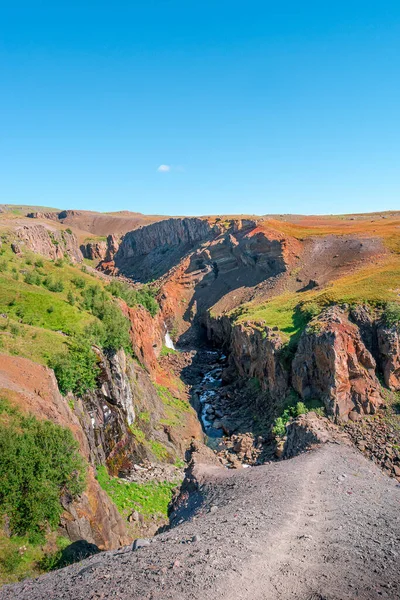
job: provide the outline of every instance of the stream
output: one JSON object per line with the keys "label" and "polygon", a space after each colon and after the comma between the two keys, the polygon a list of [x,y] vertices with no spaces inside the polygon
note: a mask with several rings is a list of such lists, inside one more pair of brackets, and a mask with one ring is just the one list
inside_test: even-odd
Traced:
{"label": "stream", "polygon": [[193,391],[198,400],[197,405],[198,413],[205,433],[207,437],[207,445],[215,449],[225,434],[220,420],[224,415],[219,406],[220,397],[219,390],[222,385],[222,374],[223,366],[226,356],[217,351],[204,351],[205,365],[206,365],[200,382]]}

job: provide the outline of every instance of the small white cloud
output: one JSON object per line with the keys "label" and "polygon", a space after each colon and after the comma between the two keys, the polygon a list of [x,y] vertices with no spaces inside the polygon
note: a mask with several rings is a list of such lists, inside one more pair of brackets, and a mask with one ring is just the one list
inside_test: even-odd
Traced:
{"label": "small white cloud", "polygon": [[170,165],[162,164],[157,168],[158,173],[159,172],[169,172],[171,170],[171,166]]}

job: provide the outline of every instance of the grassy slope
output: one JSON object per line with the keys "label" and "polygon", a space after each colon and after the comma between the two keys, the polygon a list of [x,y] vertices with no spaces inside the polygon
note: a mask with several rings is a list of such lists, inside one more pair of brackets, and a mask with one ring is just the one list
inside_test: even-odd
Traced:
{"label": "grassy slope", "polygon": [[[39,266],[35,266],[39,256],[27,253],[22,256],[16,256],[7,244],[3,244],[0,256],[0,314],[7,315],[7,319],[0,317],[0,347],[1,351],[26,357],[45,365],[49,356],[65,347],[68,335],[79,334],[95,318],[81,307],[81,290],[72,282],[78,278],[85,281],[85,286],[96,285],[103,287],[103,283],[97,277],[82,272],[81,268],[63,263],[59,266],[52,261],[39,259]],[[49,276],[55,281],[61,281],[65,289],[59,292],[52,292],[43,285],[43,281]],[[42,285],[37,285],[25,283],[26,274],[32,272],[39,275]],[[72,305],[68,299],[68,293],[73,295],[76,304]]]}
{"label": "grassy slope", "polygon": [[315,303],[321,307],[334,303],[360,304],[365,302],[374,305],[384,304],[388,302],[399,301],[400,297],[400,220],[397,214],[393,217],[377,214],[372,215],[363,215],[353,220],[346,216],[318,217],[303,217],[296,223],[271,219],[265,220],[265,226],[300,239],[316,236],[337,235],[354,235],[362,237],[379,237],[390,253],[368,266],[333,281],[322,290],[313,290],[302,293],[285,293],[270,300],[259,303],[251,303],[244,305],[232,313],[236,322],[250,321],[256,323],[264,320],[269,327],[277,327],[286,339],[296,336],[305,327],[306,319],[300,308],[301,304]]}
{"label": "grassy slope", "polygon": [[359,304],[365,302],[374,305],[383,304],[390,301],[399,301],[400,287],[400,256],[391,255],[389,259],[378,265],[363,268],[351,274],[334,281],[322,290],[313,290],[299,294],[294,292],[280,295],[260,304],[251,303],[244,305],[235,313],[235,321],[239,323],[247,321],[257,322],[264,321],[269,327],[277,327],[285,336],[289,338],[299,332],[306,325],[306,319],[299,309],[301,304],[314,303],[318,304],[321,308],[333,303]]}

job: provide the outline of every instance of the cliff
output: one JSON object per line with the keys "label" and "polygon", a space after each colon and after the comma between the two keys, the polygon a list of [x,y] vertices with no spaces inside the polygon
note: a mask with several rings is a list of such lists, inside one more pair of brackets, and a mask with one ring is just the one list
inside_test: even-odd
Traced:
{"label": "cliff", "polygon": [[174,265],[178,263],[181,258],[198,243],[208,239],[212,236],[214,229],[206,220],[194,218],[177,219],[164,220],[130,232],[124,236],[114,257],[115,265],[121,273],[140,281],[146,281],[157,278],[165,273]]}
{"label": "cliff", "polygon": [[292,366],[292,385],[303,399],[318,398],[324,402],[328,414],[338,418],[347,418],[352,411],[361,414],[374,413],[378,407],[384,403],[381,394],[380,385],[375,373],[376,362],[362,341],[360,332],[356,325],[350,322],[345,311],[335,307],[323,312],[318,318],[314,319],[302,334]]}
{"label": "cliff", "polygon": [[40,224],[30,226],[26,225],[16,228],[15,232],[16,236],[16,240],[14,244],[14,250],[18,253],[24,248],[52,260],[68,258],[74,263],[82,262],[83,257],[76,237],[70,230],[61,230]]}

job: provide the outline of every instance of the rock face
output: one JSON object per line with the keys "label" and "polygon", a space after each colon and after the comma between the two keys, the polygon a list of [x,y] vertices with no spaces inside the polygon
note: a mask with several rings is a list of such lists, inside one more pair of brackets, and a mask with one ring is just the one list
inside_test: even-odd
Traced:
{"label": "rock face", "polygon": [[165,335],[165,328],[163,324],[161,316],[152,317],[148,311],[140,305],[133,308],[128,307],[123,301],[120,301],[121,308],[130,321],[131,325],[131,340],[134,353],[140,361],[150,372],[154,372],[158,366],[158,360],[163,344],[163,335]]}
{"label": "rock face", "polygon": [[175,264],[197,243],[210,238],[214,229],[206,220],[195,218],[185,218],[183,219],[168,219],[127,233],[123,238],[117,252],[114,257],[115,265],[123,274],[141,281],[157,278],[166,272]]}
{"label": "rock face", "polygon": [[97,241],[95,242],[89,242],[80,246],[80,250],[81,250],[83,257],[88,259],[93,260],[101,261],[105,259],[107,254],[107,243],[104,241]]}
{"label": "rock face", "polygon": [[389,326],[382,324],[377,329],[377,334],[380,362],[385,383],[391,390],[400,391],[400,342],[398,329],[394,326]]}
{"label": "rock face", "polygon": [[231,344],[231,357],[238,372],[241,376],[254,377],[258,379],[262,388],[267,391],[272,399],[282,399],[288,391],[288,374],[281,362],[280,356],[283,344],[281,339],[279,333],[264,325],[259,328],[255,328],[242,324],[232,327]]}
{"label": "rock face", "polygon": [[22,251],[25,248],[46,258],[53,260],[68,257],[72,262],[77,263],[81,262],[83,258],[81,251],[79,248],[76,236],[71,231],[65,230],[51,229],[43,225],[38,225],[26,226],[26,225],[16,229],[18,251]]}
{"label": "rock face", "polygon": [[292,366],[292,385],[304,400],[315,398],[323,401],[328,414],[340,419],[347,419],[352,411],[363,414],[373,413],[383,402],[380,392],[380,385],[375,374],[376,362],[363,343],[358,328],[349,321],[344,311],[335,307],[325,311],[311,323],[301,337]]}
{"label": "rock face", "polygon": [[[86,431],[88,423],[82,425],[78,416],[70,407],[68,402],[60,394],[53,372],[47,368],[20,357],[0,355],[0,387],[2,394],[21,410],[32,414],[41,419],[48,419],[62,426],[70,429],[79,443],[81,452],[89,462],[92,453]],[[125,525],[115,506],[100,487],[95,478],[93,467],[89,465],[86,491],[77,499],[63,498],[64,511],[61,523],[72,541],[83,539],[95,544],[102,549],[110,549],[128,543],[129,539]]]}
{"label": "rock face", "polygon": [[28,218],[37,219],[44,219],[56,221],[59,219],[59,214],[57,211],[47,212],[41,212],[37,211],[35,212],[31,212],[26,215]]}

